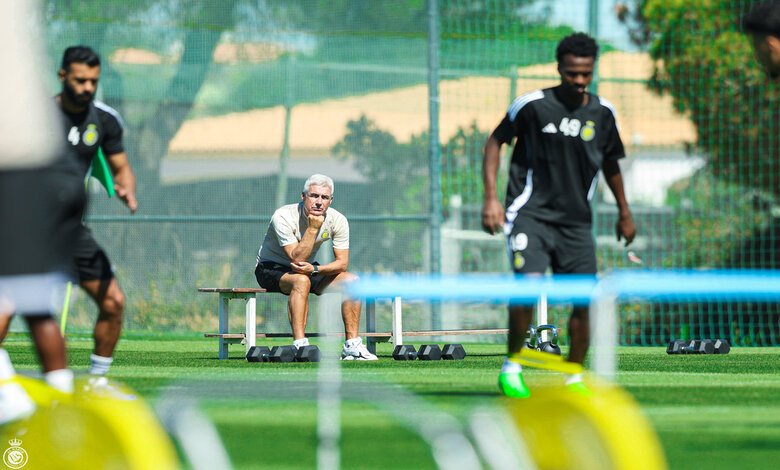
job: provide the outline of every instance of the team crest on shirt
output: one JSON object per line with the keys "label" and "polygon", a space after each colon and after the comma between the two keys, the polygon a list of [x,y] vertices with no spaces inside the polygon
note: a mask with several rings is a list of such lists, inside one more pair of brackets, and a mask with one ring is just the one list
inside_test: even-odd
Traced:
{"label": "team crest on shirt", "polygon": [[580,134],[581,139],[586,142],[592,141],[595,137],[596,132],[595,129],[595,121],[587,120],[585,126],[581,129]]}
{"label": "team crest on shirt", "polygon": [[327,231],[323,231],[321,237],[323,240],[327,240],[329,237],[329,233]]}
{"label": "team crest on shirt", "polygon": [[525,260],[521,252],[514,252],[513,255],[513,266],[515,270],[518,270],[522,268],[525,264]]}
{"label": "team crest on shirt", "polygon": [[97,130],[97,126],[94,124],[88,124],[87,129],[83,132],[82,137],[83,143],[88,146],[93,146],[98,140],[99,134]]}

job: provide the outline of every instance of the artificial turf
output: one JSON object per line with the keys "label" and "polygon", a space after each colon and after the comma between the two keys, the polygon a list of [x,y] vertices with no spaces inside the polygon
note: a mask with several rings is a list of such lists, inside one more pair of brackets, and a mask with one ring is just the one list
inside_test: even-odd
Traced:
{"label": "artificial turf", "polygon": [[[120,343],[110,376],[129,385],[154,405],[162,399],[185,397],[195,399],[200,409],[214,422],[234,468],[314,468],[316,464],[316,390],[317,364],[292,363],[288,364],[246,363],[241,345],[231,347],[229,361],[216,360],[216,341],[199,335],[126,333]],[[662,347],[620,347],[617,382],[635,398],[657,432],[671,469],[705,468],[710,469],[773,468],[780,460],[780,350],[773,348],[733,348],[728,355],[668,356]],[[390,344],[379,344],[380,361],[342,363],[344,401],[341,411],[341,457],[342,468],[436,468],[430,446],[417,430],[429,412],[453,416],[462,424],[478,408],[502,409],[508,401],[497,394],[496,377],[504,356],[502,344],[465,344],[468,355],[464,361],[392,361]],[[12,334],[5,344],[18,370],[32,373],[38,368],[35,354],[25,334]],[[92,344],[87,334],[69,337],[69,361],[77,372],[85,372]],[[526,369],[526,380],[533,392],[534,386],[561,380],[558,373]]]}

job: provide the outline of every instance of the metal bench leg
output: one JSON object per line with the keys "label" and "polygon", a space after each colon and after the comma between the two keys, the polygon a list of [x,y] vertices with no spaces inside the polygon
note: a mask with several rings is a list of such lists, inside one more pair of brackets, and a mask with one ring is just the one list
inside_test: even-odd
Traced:
{"label": "metal bench leg", "polygon": [[224,360],[228,358],[228,341],[223,335],[228,334],[228,321],[229,303],[230,297],[221,293],[219,295],[218,307],[219,325],[219,332],[221,336],[218,338],[219,344],[219,348],[218,357],[220,360]]}
{"label": "metal bench leg", "polygon": [[402,304],[401,297],[398,296],[393,298],[392,305],[392,337],[394,346],[401,345],[403,344],[402,310]]}
{"label": "metal bench leg", "polygon": [[256,294],[252,294],[246,298],[245,317],[245,344],[247,353],[252,346],[255,346],[256,340]]}

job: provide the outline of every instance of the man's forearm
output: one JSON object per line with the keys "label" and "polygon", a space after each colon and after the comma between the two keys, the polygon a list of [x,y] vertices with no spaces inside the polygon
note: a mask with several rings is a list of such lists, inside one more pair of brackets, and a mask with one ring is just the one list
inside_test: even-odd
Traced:
{"label": "man's forearm", "polygon": [[500,161],[500,145],[491,136],[485,145],[484,152],[482,178],[483,176],[484,199],[487,200],[497,197],[497,174]]}
{"label": "man's forearm", "polygon": [[619,173],[607,178],[607,182],[613,195],[615,198],[618,210],[620,216],[630,215],[630,211],[624,190],[621,174]]}
{"label": "man's forearm", "polygon": [[606,163],[603,170],[604,172],[606,181],[609,188],[615,198],[618,210],[620,216],[630,215],[630,211],[625,194],[623,181],[621,172],[617,162],[611,162],[608,166]]}
{"label": "man's forearm", "polygon": [[314,244],[318,231],[309,228],[305,231],[301,240],[291,254],[291,261],[306,261],[310,257],[313,250]]}
{"label": "man's forearm", "polygon": [[129,166],[125,166],[118,170],[113,176],[115,183],[126,189],[130,193],[134,195],[136,192],[136,179],[134,174],[132,170]]}
{"label": "man's forearm", "polygon": [[330,276],[336,275],[347,271],[348,263],[344,261],[338,259],[324,265],[320,265],[318,268],[320,274]]}
{"label": "man's forearm", "polygon": [[112,154],[107,156],[107,161],[111,169],[114,182],[122,187],[128,192],[135,194],[136,188],[136,179],[131,167],[126,152],[119,152],[121,153]]}

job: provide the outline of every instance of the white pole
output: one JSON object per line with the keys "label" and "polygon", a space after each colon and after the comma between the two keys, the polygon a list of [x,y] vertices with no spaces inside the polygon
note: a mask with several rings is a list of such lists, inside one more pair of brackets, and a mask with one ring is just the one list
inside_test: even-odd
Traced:
{"label": "white pole", "polygon": [[[548,324],[548,306],[547,297],[546,293],[542,293],[539,298],[537,304],[537,326],[542,325]],[[542,334],[541,341],[547,341],[547,332],[543,330]]]}
{"label": "white pole", "polygon": [[[322,349],[317,378],[317,435],[318,439],[317,452],[317,470],[335,470],[340,468],[341,392],[341,381],[340,356],[341,348],[340,336],[326,334],[321,343]],[[319,304],[318,321],[319,331],[326,333],[332,333],[339,330],[338,321],[340,314],[341,294],[322,294]]]}
{"label": "white pole", "polygon": [[394,347],[403,344],[402,308],[402,302],[401,297],[397,296],[393,298],[392,305],[392,339]]}
{"label": "white pole", "polygon": [[617,317],[617,303],[615,294],[596,288],[597,293],[591,302],[590,317],[591,341],[593,353],[593,368],[596,376],[613,382],[616,376],[617,362],[618,326]]}
{"label": "white pole", "polygon": [[250,348],[256,345],[256,294],[252,293],[246,298],[245,313],[245,341],[246,353],[248,353]]}

